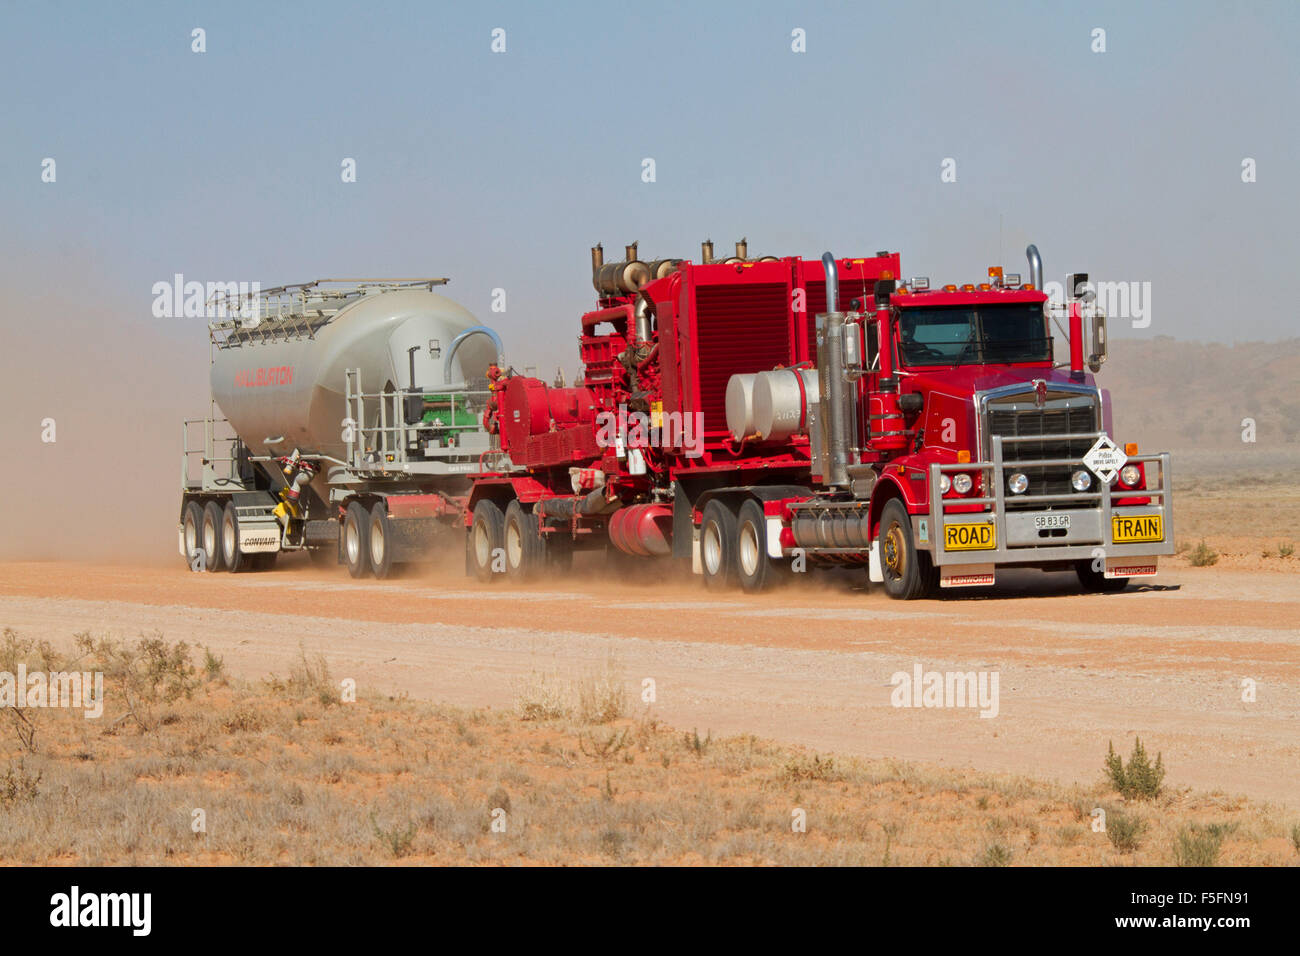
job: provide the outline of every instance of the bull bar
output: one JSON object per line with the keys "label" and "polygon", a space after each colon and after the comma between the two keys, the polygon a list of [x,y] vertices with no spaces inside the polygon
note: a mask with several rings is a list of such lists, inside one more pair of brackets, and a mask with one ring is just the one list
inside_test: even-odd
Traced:
{"label": "bull bar", "polygon": [[[1096,501],[1095,507],[1063,511],[1007,510],[1006,475],[1009,469],[1066,466],[1087,467],[1079,457],[1006,461],[1004,457],[1004,444],[1050,441],[1096,440],[1106,433],[1100,432],[1043,436],[991,436],[992,461],[947,464],[934,463],[929,466],[929,528],[919,527],[926,515],[913,516],[914,539],[920,548],[929,543],[935,565],[1016,564],[1030,565],[1095,558],[1147,557],[1174,554],[1170,453],[1127,456],[1125,464],[1158,463],[1160,470],[1158,486],[1113,492],[1111,484],[1096,478],[1095,489],[1080,493],[1035,494],[1031,492],[1015,495],[1014,501],[1047,504]],[[1161,541],[1119,544],[1112,543],[1113,516],[1142,517],[1160,515],[1163,537]],[[994,547],[975,550],[945,551],[945,527],[949,524],[990,524],[994,526]],[[983,497],[944,498],[940,491],[940,475],[958,472],[981,473]],[[1046,515],[1071,515],[1071,527],[1060,537],[1044,536],[1033,518]],[[1150,505],[1116,505],[1115,498],[1147,498]],[[981,505],[981,511],[957,512],[953,509]],[[1147,469],[1145,484],[1151,484],[1151,472]],[[1029,532],[1034,531],[1033,540],[1045,543],[1031,543]]]}

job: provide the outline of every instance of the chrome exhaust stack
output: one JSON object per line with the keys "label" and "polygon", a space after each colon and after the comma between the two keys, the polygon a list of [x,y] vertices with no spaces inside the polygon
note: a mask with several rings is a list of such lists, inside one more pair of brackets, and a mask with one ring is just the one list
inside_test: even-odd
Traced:
{"label": "chrome exhaust stack", "polygon": [[1043,275],[1043,271],[1042,260],[1036,245],[1030,244],[1026,250],[1026,256],[1028,261],[1030,281],[1036,291],[1043,291],[1042,279]]}
{"label": "chrome exhaust stack", "polygon": [[826,312],[817,317],[818,343],[817,353],[819,402],[821,406],[820,423],[826,452],[823,469],[823,481],[831,487],[847,487],[850,482],[848,471],[849,423],[845,400],[846,396],[843,345],[844,314],[838,310],[839,287],[836,261],[832,253],[826,252],[822,257],[826,287]]}

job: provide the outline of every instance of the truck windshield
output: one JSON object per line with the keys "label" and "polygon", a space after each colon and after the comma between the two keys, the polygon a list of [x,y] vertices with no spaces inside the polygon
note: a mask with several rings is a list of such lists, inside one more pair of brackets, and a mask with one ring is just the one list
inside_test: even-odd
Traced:
{"label": "truck windshield", "polygon": [[899,316],[900,350],[904,364],[911,366],[1026,363],[1051,361],[1052,352],[1042,305],[1038,303],[1008,303],[1004,304],[940,308],[903,308]]}

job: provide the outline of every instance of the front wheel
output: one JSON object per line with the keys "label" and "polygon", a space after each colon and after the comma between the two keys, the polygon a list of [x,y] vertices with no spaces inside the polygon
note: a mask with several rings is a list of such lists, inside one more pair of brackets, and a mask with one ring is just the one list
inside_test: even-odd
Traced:
{"label": "front wheel", "polygon": [[899,600],[913,600],[930,594],[936,589],[938,573],[928,553],[918,550],[914,543],[911,519],[900,500],[892,499],[884,506],[877,539],[885,588],[890,597]]}
{"label": "front wheel", "polygon": [[1116,593],[1124,590],[1129,582],[1129,578],[1105,578],[1104,571],[1094,570],[1092,560],[1084,559],[1075,563],[1075,570],[1083,590],[1090,593]]}

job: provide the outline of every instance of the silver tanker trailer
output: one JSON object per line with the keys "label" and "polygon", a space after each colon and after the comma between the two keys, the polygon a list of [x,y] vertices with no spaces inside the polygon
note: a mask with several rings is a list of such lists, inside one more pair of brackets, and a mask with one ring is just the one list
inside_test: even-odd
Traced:
{"label": "silver tanker trailer", "polygon": [[[323,280],[260,291],[253,302],[209,301],[210,314],[235,316],[210,321],[212,406],[209,415],[183,424],[182,500],[178,531],[180,552],[195,571],[260,570],[271,567],[280,551],[307,551],[316,562],[346,563],[352,576],[387,576],[395,565],[431,556],[441,529],[456,524],[472,477],[505,466],[496,438],[482,429],[482,410],[488,396],[487,368],[502,361],[500,338],[458,304],[433,290],[447,279]],[[449,535],[444,542],[463,546],[463,537]]]}

